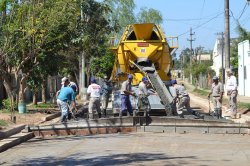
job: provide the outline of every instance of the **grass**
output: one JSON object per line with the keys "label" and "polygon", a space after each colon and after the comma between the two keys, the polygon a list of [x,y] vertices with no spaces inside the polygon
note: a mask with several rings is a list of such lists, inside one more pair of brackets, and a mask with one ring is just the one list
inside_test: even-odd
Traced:
{"label": "grass", "polygon": [[0,118],[0,126],[7,126],[8,124],[5,120],[1,120]]}
{"label": "grass", "polygon": [[54,108],[55,107],[54,104],[46,103],[39,103],[41,104],[34,105],[32,104],[27,107],[34,108]]}
{"label": "grass", "polygon": [[201,96],[206,96],[210,93],[206,90],[200,89],[197,89],[197,88],[193,90],[193,92]]}
{"label": "grass", "polygon": [[239,102],[238,101],[237,106],[239,109],[243,109],[250,110],[250,103],[245,103]]}
{"label": "grass", "polygon": [[0,108],[0,112],[3,113],[10,113],[10,110],[3,108],[1,110]]}
{"label": "grass", "polygon": [[[194,89],[193,92],[194,93],[198,95],[198,96],[205,97],[208,95],[209,91],[210,90],[202,89]],[[250,110],[250,103],[238,102],[237,103],[237,108],[239,109],[243,109]],[[223,103],[228,103],[228,99],[224,98],[223,99]]]}

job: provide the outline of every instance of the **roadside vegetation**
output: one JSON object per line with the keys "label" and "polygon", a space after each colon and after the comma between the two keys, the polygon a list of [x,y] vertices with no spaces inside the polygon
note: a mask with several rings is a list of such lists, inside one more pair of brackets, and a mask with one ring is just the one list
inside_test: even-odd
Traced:
{"label": "roadside vegetation", "polygon": [[33,104],[38,108],[46,108],[51,106],[48,104],[40,105],[37,100],[38,92],[42,91],[42,102],[46,103],[46,81],[49,76],[54,76],[59,75],[70,76],[79,84],[79,64],[83,56],[86,63],[84,70],[87,76],[87,80],[93,75],[98,76],[111,75],[115,56],[110,50],[111,43],[116,44],[125,28],[128,24],[135,23],[152,23],[161,24],[163,20],[161,13],[155,9],[149,8],[143,8],[136,12],[136,8],[134,0],[107,0],[103,1],[83,0],[32,0],[26,1],[0,0],[0,76],[8,96],[10,105],[4,107],[3,109],[9,110],[13,113],[17,108],[18,103],[26,101],[24,93],[26,88],[30,88],[33,93]]}
{"label": "roadside vegetation", "polygon": [[[196,88],[191,92],[198,96],[202,97],[203,98],[207,98],[207,96],[209,92],[209,90],[207,89],[198,89]],[[237,108],[240,109],[246,110],[250,110],[250,103],[241,102],[237,102]],[[223,104],[227,104],[228,103],[228,99],[223,98],[225,99],[223,99]]]}
{"label": "roadside vegetation", "polygon": [[[0,127],[6,126],[8,125],[7,121],[3,120],[0,119]],[[2,128],[0,128],[0,129],[1,129]]]}

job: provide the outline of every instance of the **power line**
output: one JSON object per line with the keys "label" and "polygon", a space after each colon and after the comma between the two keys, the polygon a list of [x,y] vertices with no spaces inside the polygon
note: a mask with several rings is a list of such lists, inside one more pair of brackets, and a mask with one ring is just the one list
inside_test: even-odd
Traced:
{"label": "power line", "polygon": [[[214,17],[213,17],[207,21],[193,28],[194,29],[192,30],[197,29],[211,21],[217,18],[222,14],[225,12],[222,12],[220,13]],[[188,33],[189,31],[189,30],[177,36],[178,37],[179,37]]]}
{"label": "power line", "polygon": [[247,3],[246,3],[239,17],[238,16],[238,20],[239,20],[245,11],[247,6]]}
{"label": "power line", "polygon": [[194,21],[201,20],[205,20],[213,18],[212,16],[216,15],[217,17],[218,13],[221,14],[221,12],[219,12],[208,16],[206,16],[202,18],[191,18],[193,19],[189,18],[185,19],[171,18],[166,18],[163,20],[170,21]]}

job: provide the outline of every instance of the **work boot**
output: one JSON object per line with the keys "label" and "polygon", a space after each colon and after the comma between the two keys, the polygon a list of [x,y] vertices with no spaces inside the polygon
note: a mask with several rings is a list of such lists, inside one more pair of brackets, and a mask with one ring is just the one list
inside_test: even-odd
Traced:
{"label": "work boot", "polygon": [[98,113],[98,117],[101,118],[101,113]]}
{"label": "work boot", "polygon": [[193,111],[193,113],[191,113],[200,119],[204,119],[204,116],[202,115],[198,112],[197,111]]}
{"label": "work boot", "polygon": [[220,107],[218,112],[219,114],[219,118],[222,119],[222,109]]}
{"label": "work boot", "polygon": [[218,119],[219,119],[220,115],[219,109],[217,108],[214,109],[215,113],[214,117]]}
{"label": "work boot", "polygon": [[67,117],[65,116],[63,116],[61,120],[62,123],[66,123],[67,121]]}
{"label": "work boot", "polygon": [[103,117],[106,117],[106,109],[103,109]]}
{"label": "work boot", "polygon": [[183,113],[177,115],[181,118],[185,118],[184,117]]}

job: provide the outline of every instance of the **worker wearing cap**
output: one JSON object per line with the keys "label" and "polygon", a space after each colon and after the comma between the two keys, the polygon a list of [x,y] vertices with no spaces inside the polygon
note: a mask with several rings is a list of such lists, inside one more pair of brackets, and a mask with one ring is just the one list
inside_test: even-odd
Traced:
{"label": "worker wearing cap", "polygon": [[62,87],[60,91],[60,92],[57,97],[57,103],[61,111],[61,122],[66,122],[69,117],[69,104],[67,103],[71,102],[71,106],[75,109],[76,109],[75,98],[75,94],[72,88],[68,86],[70,82],[69,82],[68,78],[64,77],[62,80],[61,85],[62,83]]}
{"label": "worker wearing cap", "polygon": [[93,77],[91,77],[91,84],[88,86],[87,90],[87,94],[91,95],[90,96],[88,111],[89,113],[89,117],[90,119],[94,119],[94,115],[93,111],[95,107],[98,113],[98,117],[101,118],[100,100],[100,92],[101,88],[100,85],[97,84],[95,78]]}
{"label": "worker wearing cap", "polygon": [[147,77],[143,77],[141,82],[139,84],[139,90],[138,95],[139,93],[138,103],[138,107],[139,111],[146,110],[143,112],[146,113],[145,111],[149,111],[150,104],[148,98],[148,97],[150,94],[154,94],[156,93],[152,93],[148,91],[147,86],[149,82]]}
{"label": "worker wearing cap", "polygon": [[231,69],[227,69],[226,72],[228,77],[226,83],[226,87],[227,95],[229,98],[229,106],[231,118],[236,118],[237,108],[237,103],[236,105],[237,99],[237,82],[236,78],[233,74],[232,70]]}
{"label": "worker wearing cap", "polygon": [[169,113],[169,115],[173,115],[172,114],[176,116],[177,114],[177,109],[176,104],[177,106],[178,99],[177,95],[176,90],[174,87],[174,84],[172,84],[172,80],[171,80],[169,85],[169,89],[170,93],[173,98],[173,101],[171,105],[172,109],[172,113]]}
{"label": "worker wearing cap", "polygon": [[189,95],[184,86],[180,85],[178,85],[176,80],[171,80],[171,82],[176,90],[176,94],[179,99],[179,103],[177,108],[177,112],[180,117],[183,118],[184,118],[183,112],[184,106],[187,110],[187,111],[199,118],[203,118],[203,116],[201,116],[199,112],[192,110],[190,106],[190,99]]}
{"label": "worker wearing cap", "polygon": [[127,80],[122,83],[121,90],[121,105],[120,116],[122,116],[122,114],[127,110],[131,116],[132,115],[133,115],[132,105],[131,104],[129,96],[131,95],[135,96],[135,94],[132,90],[132,85],[131,85],[133,77],[130,73],[127,78],[128,78]]}
{"label": "worker wearing cap", "polygon": [[222,118],[222,99],[224,91],[223,89],[223,85],[219,80],[217,76],[214,76],[213,78],[213,82],[210,93],[208,94],[208,98],[210,98],[211,93],[213,98],[214,99],[212,99],[214,107],[214,111],[213,115],[219,119]]}
{"label": "worker wearing cap", "polygon": [[108,104],[110,95],[112,92],[112,87],[110,81],[106,78],[108,78],[105,74],[103,83],[101,87],[101,91],[102,101],[101,99],[102,107],[102,113],[105,118],[106,116],[106,111]]}

